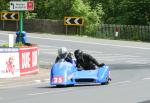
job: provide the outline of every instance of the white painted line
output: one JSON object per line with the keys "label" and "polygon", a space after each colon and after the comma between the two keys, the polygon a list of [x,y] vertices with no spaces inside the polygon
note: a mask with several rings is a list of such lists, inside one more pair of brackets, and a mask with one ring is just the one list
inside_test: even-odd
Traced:
{"label": "white painted line", "polygon": [[[47,49],[46,50],[51,50],[58,51],[56,50],[61,47],[56,46],[44,45],[39,45],[40,48],[41,46],[40,50],[44,50],[45,50],[45,49],[45,48],[49,48],[51,49]],[[87,50],[82,50],[85,51],[95,53],[100,54],[104,53],[103,54],[105,53],[99,51],[95,51],[89,50],[91,51]],[[74,49],[69,49],[69,51],[73,50]],[[55,48],[57,49],[52,49]],[[44,47],[44,49],[42,48]],[[55,53],[56,55],[56,52]]]}
{"label": "white painted line", "polygon": [[44,79],[43,78],[42,82],[50,82],[50,79],[48,78]]}
{"label": "white painted line", "polygon": [[53,55],[57,55],[57,53],[55,52],[41,52],[41,54],[48,54]]}
{"label": "white painted line", "polygon": [[[131,46],[125,46],[119,45],[105,44],[101,43],[89,42],[90,41],[87,42],[79,41],[67,40],[61,39],[47,38],[38,37],[32,36],[27,36],[27,37],[41,39],[51,40],[60,41],[70,42],[77,43],[88,44],[97,45],[110,46],[118,47],[125,48],[139,49],[146,50],[150,50],[150,48],[143,47]],[[2,35],[4,35],[4,33],[0,33]]]}
{"label": "white painted line", "polygon": [[121,82],[112,83],[109,85],[115,85],[122,84],[131,83],[131,81],[123,81]]}
{"label": "white painted line", "polygon": [[33,95],[31,96],[38,95],[47,94],[51,92],[42,92],[40,93],[36,93],[26,94],[29,95]]}
{"label": "white painted line", "polygon": [[150,77],[146,78],[141,79],[143,80],[150,80]]}
{"label": "white painted line", "polygon": [[48,64],[46,63],[51,64],[51,62],[46,61],[48,60],[43,61],[45,60],[40,61],[42,60],[38,61],[41,63],[45,63]]}
{"label": "white painted line", "polygon": [[[4,86],[6,87],[2,86],[4,87],[0,87],[0,89],[7,89],[20,87],[24,87],[36,85],[38,84],[33,82],[34,81],[28,81],[30,82],[26,82],[26,84],[21,84],[17,85],[19,84],[14,84],[10,86]],[[44,85],[44,82],[43,83]],[[46,82],[46,84],[47,84],[47,83]]]}
{"label": "white painted line", "polygon": [[41,80],[34,80],[35,83],[41,83]]}
{"label": "white painted line", "polygon": [[97,45],[110,46],[117,47],[126,48],[139,49],[146,50],[150,50],[150,48],[141,47],[129,46],[116,45],[108,44],[99,43],[91,42],[87,41],[89,42],[78,41],[68,40],[61,39],[47,38],[37,37],[33,36],[35,37],[31,36],[27,36],[31,38],[43,39],[50,40],[59,41],[63,41],[68,42],[77,43],[88,44]]}
{"label": "white painted line", "polygon": [[49,66],[53,64],[54,63],[49,61],[51,60],[41,60],[37,62],[40,63],[42,65],[48,65]]}
{"label": "white painted line", "polygon": [[58,93],[59,95],[59,93],[72,91],[74,89],[69,89],[65,90],[53,91],[49,92],[51,91],[47,92],[40,92],[28,94],[27,95],[33,96],[46,94],[53,94]]}

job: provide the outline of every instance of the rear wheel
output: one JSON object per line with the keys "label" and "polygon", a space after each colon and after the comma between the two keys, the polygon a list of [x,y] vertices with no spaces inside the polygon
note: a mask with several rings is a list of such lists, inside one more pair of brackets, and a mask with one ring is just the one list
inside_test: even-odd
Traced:
{"label": "rear wheel", "polygon": [[111,80],[111,78],[107,77],[106,80],[106,82],[102,82],[101,85],[108,85]]}
{"label": "rear wheel", "polygon": [[65,87],[65,85],[56,85],[56,88],[61,88]]}
{"label": "rear wheel", "polygon": [[57,88],[61,88],[68,87],[73,87],[74,85],[75,84],[71,84],[67,85],[56,85]]}

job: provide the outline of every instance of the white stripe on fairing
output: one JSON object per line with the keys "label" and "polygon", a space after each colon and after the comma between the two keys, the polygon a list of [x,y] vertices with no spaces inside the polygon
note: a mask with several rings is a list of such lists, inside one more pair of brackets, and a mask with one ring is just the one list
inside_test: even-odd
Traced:
{"label": "white stripe on fairing", "polygon": [[128,48],[139,49],[150,50],[150,48],[141,47],[127,46],[116,45],[108,44],[99,43],[91,42],[89,42],[78,41],[68,40],[59,39],[49,38],[45,38],[39,37],[27,36],[31,38],[45,39],[50,40],[61,41],[70,42],[77,43],[88,44],[97,45],[110,46],[119,47],[124,48]]}

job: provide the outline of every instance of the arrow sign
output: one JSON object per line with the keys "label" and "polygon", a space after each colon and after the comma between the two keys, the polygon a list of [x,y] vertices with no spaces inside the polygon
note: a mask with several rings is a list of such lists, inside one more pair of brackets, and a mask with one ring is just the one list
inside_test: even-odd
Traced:
{"label": "arrow sign", "polygon": [[17,12],[1,12],[1,20],[11,20],[18,21],[19,19],[19,13]]}
{"label": "arrow sign", "polygon": [[65,17],[64,20],[64,25],[77,25],[75,26],[79,25],[77,26],[83,25],[83,18],[81,17]]}

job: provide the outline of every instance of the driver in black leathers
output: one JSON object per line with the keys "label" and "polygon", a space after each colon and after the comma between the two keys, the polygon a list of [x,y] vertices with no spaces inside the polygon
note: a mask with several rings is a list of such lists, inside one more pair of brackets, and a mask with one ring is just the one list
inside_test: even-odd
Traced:
{"label": "driver in black leathers", "polygon": [[95,70],[97,65],[98,68],[99,67],[101,67],[105,65],[104,63],[100,63],[102,64],[98,63],[98,61],[90,55],[81,51],[78,49],[74,51],[74,55],[76,59],[76,66],[77,68],[81,68],[82,66],[82,69],[87,70]]}

